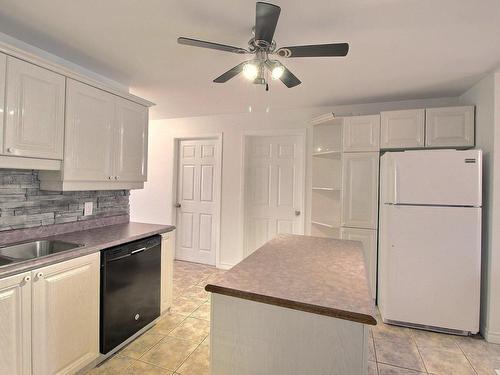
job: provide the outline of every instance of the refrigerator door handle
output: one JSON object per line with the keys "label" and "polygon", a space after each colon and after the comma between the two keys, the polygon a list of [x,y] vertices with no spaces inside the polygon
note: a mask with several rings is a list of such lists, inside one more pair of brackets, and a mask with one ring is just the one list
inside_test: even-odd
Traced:
{"label": "refrigerator door handle", "polygon": [[394,188],[393,186],[394,192],[394,204],[398,204],[399,203],[398,198],[398,167],[396,161],[394,164]]}

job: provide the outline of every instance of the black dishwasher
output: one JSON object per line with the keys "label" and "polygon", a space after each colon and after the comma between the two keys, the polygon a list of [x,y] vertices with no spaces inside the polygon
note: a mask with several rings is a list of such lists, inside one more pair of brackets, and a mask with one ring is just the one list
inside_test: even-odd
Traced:
{"label": "black dishwasher", "polygon": [[160,314],[161,246],[161,236],[155,236],[132,242],[101,251],[101,304],[100,327],[100,350],[104,355],[110,351],[157,318]]}

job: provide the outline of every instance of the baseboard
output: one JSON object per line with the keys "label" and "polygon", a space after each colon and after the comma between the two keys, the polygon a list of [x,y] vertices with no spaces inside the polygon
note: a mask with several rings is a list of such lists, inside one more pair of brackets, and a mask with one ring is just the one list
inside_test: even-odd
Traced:
{"label": "baseboard", "polygon": [[484,331],[484,336],[486,341],[490,343],[499,344],[500,344],[500,332],[492,332],[485,328]]}
{"label": "baseboard", "polygon": [[220,262],[216,267],[223,270],[227,270],[231,269],[234,265],[235,264],[224,263]]}

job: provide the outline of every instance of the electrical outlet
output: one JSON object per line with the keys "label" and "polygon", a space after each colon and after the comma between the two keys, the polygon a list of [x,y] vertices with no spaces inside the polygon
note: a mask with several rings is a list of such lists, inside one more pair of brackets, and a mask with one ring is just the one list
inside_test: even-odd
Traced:
{"label": "electrical outlet", "polygon": [[84,203],[84,216],[87,216],[92,215],[93,211],[93,202],[91,201]]}

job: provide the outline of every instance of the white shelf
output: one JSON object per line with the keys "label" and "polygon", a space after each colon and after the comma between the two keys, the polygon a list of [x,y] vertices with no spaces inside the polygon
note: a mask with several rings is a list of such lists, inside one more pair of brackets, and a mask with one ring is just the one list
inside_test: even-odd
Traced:
{"label": "white shelf", "polygon": [[328,187],[312,187],[312,190],[323,191],[338,191],[342,190],[340,188]]}
{"label": "white shelf", "polygon": [[311,221],[312,224],[317,225],[328,228],[333,229],[340,229],[340,227],[338,225],[330,224],[322,222],[316,221]]}
{"label": "white shelf", "polygon": [[341,157],[342,152],[340,151],[325,151],[321,152],[312,153],[313,157],[332,158],[337,158]]}

